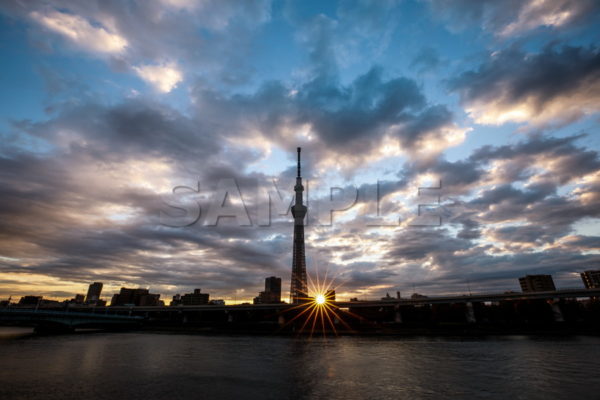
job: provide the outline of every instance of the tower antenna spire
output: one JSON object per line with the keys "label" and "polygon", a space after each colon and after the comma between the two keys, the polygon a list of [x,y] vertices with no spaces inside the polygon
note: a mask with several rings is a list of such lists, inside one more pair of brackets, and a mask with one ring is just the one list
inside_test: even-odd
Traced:
{"label": "tower antenna spire", "polygon": [[301,177],[301,147],[297,147],[297,177]]}

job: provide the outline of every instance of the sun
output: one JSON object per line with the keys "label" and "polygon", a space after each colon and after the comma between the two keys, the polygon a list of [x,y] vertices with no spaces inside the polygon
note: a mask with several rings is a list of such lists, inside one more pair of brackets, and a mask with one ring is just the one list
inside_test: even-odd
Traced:
{"label": "sun", "polygon": [[319,279],[318,271],[314,281],[307,273],[307,291],[297,304],[293,304],[291,307],[284,309],[281,313],[292,312],[291,318],[284,318],[284,322],[280,329],[291,326],[292,332],[296,332],[299,334],[306,332],[311,336],[316,332],[322,332],[324,338],[329,332],[337,336],[340,325],[348,332],[353,332],[352,327],[344,320],[346,316],[351,316],[360,319],[361,317],[354,315],[347,309],[340,308],[336,301],[335,293],[336,289],[340,287],[341,283],[333,284],[337,275],[332,278],[328,279],[326,270],[324,279]]}
{"label": "sun", "polygon": [[316,304],[321,305],[325,304],[326,303],[326,299],[325,295],[321,294],[318,294],[315,298],[315,300]]}

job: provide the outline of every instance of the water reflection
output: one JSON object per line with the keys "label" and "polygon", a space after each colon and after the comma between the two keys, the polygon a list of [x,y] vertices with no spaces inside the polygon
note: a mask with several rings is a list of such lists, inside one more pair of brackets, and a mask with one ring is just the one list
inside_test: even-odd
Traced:
{"label": "water reflection", "polygon": [[600,339],[585,337],[566,339],[540,339],[523,337],[491,338],[484,340],[413,338],[312,338],[177,335],[146,333],[97,333],[39,337],[0,329],[0,362],[11,367],[0,369],[0,398],[31,398],[60,399],[77,397],[100,399],[124,398],[135,399],[199,398],[208,399],[428,399],[448,398],[529,399],[563,398],[592,399],[600,390]]}
{"label": "water reflection", "polygon": [[0,327],[0,341],[7,339],[14,339],[29,336],[33,334],[33,328],[25,327]]}

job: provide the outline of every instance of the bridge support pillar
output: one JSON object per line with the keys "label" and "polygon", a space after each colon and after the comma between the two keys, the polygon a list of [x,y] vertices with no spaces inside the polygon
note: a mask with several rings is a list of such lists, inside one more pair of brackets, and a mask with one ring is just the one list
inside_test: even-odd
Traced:
{"label": "bridge support pillar", "polygon": [[399,306],[396,306],[395,309],[395,313],[394,322],[397,323],[402,323],[402,316],[401,311]]}
{"label": "bridge support pillar", "polygon": [[473,303],[471,302],[467,302],[466,305],[466,317],[467,323],[477,323],[474,311]]}
{"label": "bridge support pillar", "polygon": [[554,321],[557,322],[564,322],[564,317],[561,310],[559,303],[559,299],[554,299],[549,301],[549,303],[551,306],[553,314]]}

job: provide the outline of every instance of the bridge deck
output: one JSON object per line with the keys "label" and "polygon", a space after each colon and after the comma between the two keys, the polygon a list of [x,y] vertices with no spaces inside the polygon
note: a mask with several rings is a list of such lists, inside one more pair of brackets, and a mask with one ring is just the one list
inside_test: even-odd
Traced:
{"label": "bridge deck", "polygon": [[[332,305],[343,308],[382,307],[413,305],[490,302],[517,300],[530,300],[572,298],[581,298],[600,297],[600,289],[565,289],[548,292],[514,293],[489,293],[455,296],[435,296],[412,299],[403,298],[399,299],[354,301],[340,301],[332,302]],[[55,313],[72,316],[77,315],[81,317],[86,316],[93,318],[141,318],[139,317],[131,317],[123,314],[133,311],[137,313],[146,312],[201,311],[285,310],[297,306],[291,304],[283,303],[281,304],[262,304],[216,305],[172,306],[119,306],[101,307],[79,306],[72,307],[69,311],[44,311],[40,310],[36,312]],[[16,312],[27,309],[15,307],[7,309],[0,309],[0,314],[5,311]]]}

